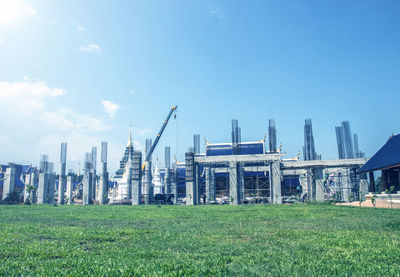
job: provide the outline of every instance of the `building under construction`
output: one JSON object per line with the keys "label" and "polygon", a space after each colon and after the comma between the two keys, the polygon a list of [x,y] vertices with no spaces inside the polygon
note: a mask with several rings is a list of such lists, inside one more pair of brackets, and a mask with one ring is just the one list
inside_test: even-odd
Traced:
{"label": "building under construction", "polygon": [[[57,176],[53,171],[53,164],[48,162],[47,156],[42,157],[39,170],[29,173],[31,178],[24,183],[24,194],[35,179],[36,197],[38,203],[50,203],[56,201],[60,204],[71,204],[75,202],[85,204],[130,204],[135,205],[157,203],[183,203],[187,205],[212,204],[278,203],[300,201],[323,201],[329,199],[340,201],[363,199],[368,192],[368,184],[365,174],[356,174],[358,169],[365,164],[366,160],[358,149],[358,138],[355,133],[352,137],[349,122],[343,122],[341,127],[336,127],[339,155],[339,160],[322,160],[316,151],[311,119],[305,119],[304,134],[303,161],[299,159],[300,153],[295,158],[287,159],[281,149],[281,145],[277,148],[277,131],[274,119],[270,119],[267,128],[269,135],[255,141],[243,142],[238,120],[232,120],[231,141],[222,143],[205,142],[203,151],[201,151],[200,134],[194,135],[193,144],[185,155],[185,161],[171,163],[170,148],[166,146],[164,166],[156,162],[154,169],[152,165],[152,154],[170,119],[177,109],[173,106],[154,141],[147,139],[144,153],[134,150],[131,133],[117,171],[110,179],[107,168],[107,142],[102,142],[100,171],[97,171],[97,148],[93,147],[90,152],[84,154],[85,160],[82,174],[66,174],[66,165],[67,143],[61,143],[60,165],[61,171]],[[0,185],[3,185],[3,197],[17,186],[13,180],[15,173],[12,165],[4,172],[0,172]]]}

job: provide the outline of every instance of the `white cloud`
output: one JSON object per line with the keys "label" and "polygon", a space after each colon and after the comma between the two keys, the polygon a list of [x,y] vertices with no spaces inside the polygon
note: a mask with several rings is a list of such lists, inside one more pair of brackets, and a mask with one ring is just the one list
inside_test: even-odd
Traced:
{"label": "white cloud", "polygon": [[67,92],[63,89],[51,87],[43,81],[32,80],[25,76],[22,81],[14,82],[0,82],[0,105],[1,109],[0,124],[2,128],[0,137],[1,161],[28,162],[37,163],[40,154],[46,153],[51,155],[51,160],[57,161],[59,153],[60,141],[66,141],[74,146],[68,148],[69,154],[71,149],[75,159],[83,157],[82,151],[88,151],[92,145],[96,145],[97,142],[101,142],[101,138],[98,132],[112,128],[100,119],[91,115],[79,113],[69,108],[61,107],[57,103]]}
{"label": "white cloud", "polygon": [[101,51],[101,47],[96,44],[84,44],[80,46],[79,50],[83,52],[87,52],[100,53]]}
{"label": "white cloud", "polygon": [[228,23],[228,17],[223,13],[221,11],[219,7],[215,5],[209,5],[208,8],[208,15],[217,19],[221,25],[227,25]]}
{"label": "white cloud", "polygon": [[142,145],[139,141],[135,140],[133,141],[133,145],[136,151],[143,151],[144,149],[143,145]]}
{"label": "white cloud", "polygon": [[104,110],[110,117],[114,117],[119,108],[119,105],[112,102],[108,100],[103,100],[102,102],[104,109]]}
{"label": "white cloud", "polygon": [[84,32],[86,30],[83,26],[79,25],[78,24],[77,29],[79,32]]}
{"label": "white cloud", "polygon": [[33,7],[21,0],[0,0],[0,24],[8,24],[12,23],[25,16],[33,16],[38,15],[36,11]]}
{"label": "white cloud", "polygon": [[28,77],[23,77],[24,82],[0,82],[0,104],[3,108],[10,109],[13,114],[17,114],[21,116],[30,116],[37,112],[45,109],[48,101],[67,92],[64,89],[48,87],[43,81],[31,81]]}
{"label": "white cloud", "polygon": [[0,37],[0,46],[4,44],[4,39]]}
{"label": "white cloud", "polygon": [[49,22],[54,25],[56,24],[56,21],[54,19],[50,19]]}
{"label": "white cloud", "polygon": [[146,129],[141,129],[136,131],[137,134],[141,136],[143,136],[147,134],[151,133],[154,131],[150,128],[144,128]]}
{"label": "white cloud", "polygon": [[81,33],[85,32],[86,30],[86,28],[79,24],[77,20],[75,19],[73,19],[72,22],[76,27],[78,32]]}
{"label": "white cloud", "polygon": [[62,131],[92,132],[106,130],[111,128],[111,126],[105,124],[99,119],[90,115],[84,114],[80,114],[70,109],[66,108],[61,108],[53,112],[44,112],[44,121],[47,126],[54,129],[58,129]]}
{"label": "white cloud", "polygon": [[135,95],[135,91],[136,90],[132,89],[128,92],[132,95]]}

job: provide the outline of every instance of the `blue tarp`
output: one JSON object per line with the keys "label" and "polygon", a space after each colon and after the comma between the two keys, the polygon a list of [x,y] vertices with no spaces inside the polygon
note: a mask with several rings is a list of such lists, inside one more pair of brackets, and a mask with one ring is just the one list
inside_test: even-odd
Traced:
{"label": "blue tarp", "polygon": [[[211,144],[206,146],[206,156],[216,156],[233,155],[233,148],[231,144],[229,143],[225,143],[227,144]],[[239,154],[242,155],[260,154],[264,154],[264,144],[263,142],[259,142],[257,143],[240,143],[239,146]]]}
{"label": "blue tarp", "polygon": [[396,165],[400,166],[400,134],[395,136],[394,136],[388,140],[384,146],[373,156],[368,161],[357,173],[362,173],[374,171],[383,169],[396,166]]}

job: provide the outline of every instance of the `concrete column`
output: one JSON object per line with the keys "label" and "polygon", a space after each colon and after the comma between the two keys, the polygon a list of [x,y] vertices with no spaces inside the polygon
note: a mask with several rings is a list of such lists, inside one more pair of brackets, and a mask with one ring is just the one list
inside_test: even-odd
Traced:
{"label": "concrete column", "polygon": [[376,191],[375,187],[374,172],[372,171],[370,172],[369,173],[369,192],[375,193]]}
{"label": "concrete column", "polygon": [[145,194],[144,196],[145,200],[145,204],[147,205],[151,203],[153,198],[152,181],[151,165],[151,161],[146,162],[146,163],[144,175],[144,184]]}
{"label": "concrete column", "polygon": [[67,176],[66,189],[66,196],[67,204],[69,204],[69,205],[73,203],[72,197],[73,193],[73,176],[69,175],[71,176]]}
{"label": "concrete column", "polygon": [[36,195],[37,193],[38,174],[38,171],[37,173],[35,169],[30,175],[31,175],[30,181],[30,185],[35,187],[35,190],[32,191],[31,196],[31,204],[36,203],[37,199]]}
{"label": "concrete column", "polygon": [[241,204],[245,199],[245,188],[244,175],[245,171],[244,169],[244,165],[239,165],[238,174],[239,174],[238,179],[240,187],[240,192]]}
{"label": "concrete column", "polygon": [[96,199],[97,182],[97,171],[95,170],[93,170],[92,174],[91,191],[91,199],[92,203],[94,203]]}
{"label": "concrete column", "polygon": [[128,199],[132,199],[132,181],[133,171],[131,161],[129,158],[128,162],[131,165],[128,165],[126,169],[127,169],[127,179],[128,195]]}
{"label": "concrete column", "polygon": [[165,193],[167,194],[171,194],[171,176],[170,169],[168,168],[166,168],[165,175]]}
{"label": "concrete column", "polygon": [[205,167],[205,175],[206,191],[206,204],[209,204],[211,196],[210,198],[211,192],[210,194],[211,184],[211,168],[209,167]]}
{"label": "concrete column", "polygon": [[272,194],[271,196],[273,205],[274,204],[281,204],[282,202],[281,191],[282,173],[281,175],[280,163],[279,161],[275,161],[270,164],[270,174],[271,178],[270,179],[272,182]]}
{"label": "concrete column", "polygon": [[3,200],[7,197],[7,194],[13,192],[15,187],[15,176],[16,170],[14,165],[12,165],[6,169],[6,178],[3,182],[3,192],[2,196]]}
{"label": "concrete column", "polygon": [[325,189],[324,190],[323,177],[323,168],[321,167],[316,167],[318,168],[313,168],[312,171],[313,183],[312,181],[313,187],[313,191],[315,191],[315,201],[322,202],[324,201]]}
{"label": "concrete column", "polygon": [[360,200],[365,201],[366,199],[366,194],[368,194],[368,185],[367,174],[365,173],[361,174],[360,173],[359,180],[359,190]]}
{"label": "concrete column", "polygon": [[65,163],[61,163],[61,167],[59,179],[58,197],[58,204],[64,204],[64,195],[66,183],[66,165]]}
{"label": "concrete column", "polygon": [[48,174],[44,173],[39,173],[38,193],[38,195],[37,204],[42,204],[47,203],[48,185],[48,178],[49,178]]}
{"label": "concrete column", "polygon": [[107,163],[103,163],[103,161],[100,165],[100,180],[99,184],[98,201],[100,205],[102,205],[106,203],[107,197],[108,176],[107,169]]}
{"label": "concrete column", "polygon": [[25,203],[29,196],[29,192],[28,192],[27,188],[32,182],[32,178],[33,178],[32,174],[26,174],[24,180],[24,193],[23,197],[24,203]]}
{"label": "concrete column", "polygon": [[55,192],[56,179],[56,175],[54,173],[50,173],[52,174],[49,174],[48,185],[48,192],[47,196],[48,202],[46,203],[53,204],[54,204]]}
{"label": "concrete column", "polygon": [[238,166],[237,162],[233,161],[229,163],[229,190],[230,200],[230,204],[235,205],[237,205],[241,203],[240,194],[240,185],[238,181]]}
{"label": "concrete column", "polygon": [[309,201],[313,201],[316,199],[313,196],[313,189],[312,181],[313,183],[312,171],[311,169],[307,169],[306,172],[306,178],[307,196],[307,200]]}
{"label": "concrete column", "polygon": [[177,202],[178,197],[177,184],[177,172],[176,167],[173,171],[173,172],[171,180],[171,194],[173,194],[173,203],[176,204]]}
{"label": "concrete column", "polygon": [[193,152],[187,152],[185,155],[185,163],[186,169],[185,173],[186,187],[186,205],[197,205],[197,193],[195,181],[195,177],[194,154]]}
{"label": "concrete column", "polygon": [[343,190],[343,201],[345,202],[349,202],[349,198],[351,193],[350,180],[349,171],[346,167],[346,169],[342,169],[341,180],[341,182]]}
{"label": "concrete column", "polygon": [[142,186],[141,182],[142,180],[142,172],[141,168],[142,160],[142,153],[140,152],[134,152],[133,155],[133,176],[132,189],[132,205],[140,205],[142,196],[141,194]]}
{"label": "concrete column", "polygon": [[196,200],[195,200],[197,205],[200,205],[201,202],[200,197],[201,199],[200,190],[200,169],[198,164],[194,164],[194,169],[195,174],[194,181],[194,188],[196,192]]}
{"label": "concrete column", "polygon": [[91,192],[92,176],[93,176],[91,172],[84,172],[83,177],[82,183],[83,187],[82,196],[82,204],[85,205],[91,204]]}

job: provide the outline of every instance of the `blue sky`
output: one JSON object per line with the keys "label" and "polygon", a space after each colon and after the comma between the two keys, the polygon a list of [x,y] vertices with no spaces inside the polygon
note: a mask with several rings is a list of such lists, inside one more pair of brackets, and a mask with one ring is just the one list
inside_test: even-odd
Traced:
{"label": "blue sky", "polygon": [[169,144],[180,161],[193,141],[193,134],[198,133],[212,143],[230,141],[230,119],[237,118],[242,129],[242,140],[259,140],[267,133],[268,118],[275,118],[279,141],[290,158],[302,148],[304,119],[312,118],[316,150],[325,159],[337,159],[337,151],[334,127],[344,120],[350,120],[352,131],[359,134],[360,149],[370,156],[384,143],[390,134],[400,132],[396,113],[400,97],[400,54],[399,18],[400,3],[396,1],[91,1],[56,1],[0,0],[0,127],[0,162],[13,162],[38,163],[40,153],[48,153],[52,161],[58,162],[60,142],[68,141],[68,166],[74,168],[93,144],[99,146],[102,139],[109,142],[110,171],[116,170],[127,140],[129,121],[133,126],[133,139],[138,149],[143,146],[146,138],[154,138],[172,105],[179,105],[177,120],[171,121],[153,157],[162,159],[164,146]]}

